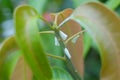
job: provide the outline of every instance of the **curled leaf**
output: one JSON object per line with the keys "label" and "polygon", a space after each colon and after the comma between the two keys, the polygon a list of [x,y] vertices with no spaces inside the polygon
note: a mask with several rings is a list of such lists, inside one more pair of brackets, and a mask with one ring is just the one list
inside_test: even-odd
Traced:
{"label": "curled leaf", "polygon": [[16,66],[17,61],[19,58],[20,54],[18,50],[18,47],[16,43],[15,38],[16,37],[12,36],[8,38],[3,42],[3,43],[0,49],[0,79],[3,80],[9,80],[11,75],[14,70],[15,64]]}
{"label": "curled leaf", "polygon": [[39,16],[36,10],[30,6],[26,5],[22,5],[17,8],[16,9],[14,13],[14,20],[15,24],[16,38],[18,45],[19,43],[20,48],[22,51],[24,55],[25,60],[26,60],[30,67],[33,73],[38,80],[48,80],[52,78],[52,72],[46,56],[42,45],[41,42],[41,38],[38,33],[37,23],[38,17]]}
{"label": "curled leaf", "polygon": [[84,4],[79,7],[73,12],[72,17],[73,15],[72,19],[76,21],[86,29],[89,34],[94,40],[99,48],[99,49],[101,53],[102,64],[101,75],[101,80],[119,80],[120,78],[120,63],[119,65],[120,57],[120,26],[120,20],[118,16],[107,8],[102,4],[100,3],[91,2]]}
{"label": "curled leaf", "polygon": [[[19,60],[20,55],[21,57],[21,52],[20,52],[17,44],[15,38],[15,36],[12,36],[10,37],[4,41],[1,48],[0,49],[0,80],[20,80],[18,79],[23,80],[23,76],[22,78],[21,75],[22,77],[24,72],[24,77],[26,77],[26,80],[30,80],[30,77],[32,80],[31,76],[32,78],[32,74],[31,71],[27,66],[26,69],[23,73],[23,70],[20,69],[24,67],[22,66],[26,63],[23,64],[23,57],[22,59],[20,58]],[[19,68],[17,67],[16,69],[16,65],[20,67]],[[18,73],[15,73],[16,72]],[[28,75],[30,76],[27,76]]]}

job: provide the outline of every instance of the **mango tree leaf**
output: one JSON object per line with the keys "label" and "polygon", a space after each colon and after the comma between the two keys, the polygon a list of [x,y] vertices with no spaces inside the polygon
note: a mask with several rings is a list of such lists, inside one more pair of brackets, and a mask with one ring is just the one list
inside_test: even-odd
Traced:
{"label": "mango tree leaf", "polygon": [[[61,46],[56,46],[55,43],[55,38],[54,40],[55,36],[54,34],[40,34],[43,44],[43,48],[44,47],[46,52],[53,55],[64,57],[64,54],[62,54],[63,52],[61,48]],[[65,66],[65,62],[61,60],[50,57],[48,57],[49,59],[49,63],[50,61],[51,66],[58,66],[62,68],[66,67]]]}
{"label": "mango tree leaf", "polygon": [[17,43],[18,43],[20,48],[22,51],[27,62],[32,70],[33,74],[35,75],[38,80],[42,79],[43,80],[48,80],[46,79],[50,80],[52,77],[52,72],[46,56],[43,48],[41,43],[41,39],[38,33],[37,23],[37,19],[39,15],[38,14],[36,10],[30,6],[26,5],[22,5],[17,8],[16,9],[14,13],[14,17],[15,27],[16,35]]}
{"label": "mango tree leaf", "polygon": [[[1,62],[0,66],[1,64],[0,69],[0,80],[14,80],[15,79],[16,80],[21,79],[19,80],[23,80],[23,77],[21,77],[23,74],[24,73],[24,77],[26,77],[26,80],[30,80],[30,78],[33,79],[31,78],[32,76],[30,72],[31,71],[27,66],[26,71],[24,69],[24,72],[21,70],[21,68],[24,64],[22,62],[21,65],[18,61],[19,57],[21,56],[21,52],[20,52],[16,42],[15,40],[15,36],[12,36],[10,37],[4,41],[1,48],[0,49],[0,64]],[[18,68],[15,70],[14,70],[16,65],[20,67]],[[20,72],[20,70],[21,71],[21,75]],[[20,59],[21,61],[21,58]]]}
{"label": "mango tree leaf", "polygon": [[12,73],[16,64],[18,59],[19,59],[20,54],[18,50],[18,47],[15,40],[14,36],[10,37],[4,41],[0,49],[0,79],[3,80],[9,80]]}
{"label": "mango tree leaf", "polygon": [[[82,35],[77,39],[78,40],[74,43],[70,41],[66,45],[72,57],[71,58],[72,62],[76,68],[76,71],[78,71],[82,78],[84,73],[84,69],[83,65],[84,67],[83,58],[83,53],[82,55],[83,51],[82,36]],[[79,24],[72,20],[71,20],[67,22],[62,26],[61,25],[61,29],[66,35],[67,33],[68,38],[81,31],[81,28]],[[57,13],[52,15],[53,20],[55,20],[55,15],[58,15],[57,21],[57,25],[60,25],[62,22],[63,21],[66,19],[72,14],[73,10],[71,9],[67,9],[59,13]]]}
{"label": "mango tree leaf", "polygon": [[11,79],[9,80],[32,80],[32,78],[33,76],[31,71],[29,67],[26,63],[23,57],[24,56],[20,56],[19,60],[18,60],[15,68],[12,75],[11,74]]}
{"label": "mango tree leaf", "polygon": [[109,8],[114,10],[115,9],[120,5],[120,0],[109,0],[106,2],[106,6]]}
{"label": "mango tree leaf", "polygon": [[51,80],[73,80],[73,79],[70,74],[63,69],[57,67],[53,67],[52,72],[53,70],[53,79]]}
{"label": "mango tree leaf", "polygon": [[84,26],[84,27],[91,36],[95,41],[97,45],[98,46],[101,53],[102,64],[101,75],[101,80],[119,80],[120,78],[120,63],[119,65],[120,57],[120,42],[119,44],[120,38],[120,27],[119,29],[120,24],[120,20],[118,16],[114,13],[108,9],[102,4],[93,2],[90,2],[83,5],[82,5],[76,9],[72,15],[74,17],[70,17],[74,20],[77,21],[80,25]]}
{"label": "mango tree leaf", "polygon": [[[83,47],[84,51],[83,49],[83,55],[84,59],[85,59],[89,52],[90,48],[92,44],[92,40],[90,36],[85,32],[84,35],[83,39],[84,47],[83,45],[84,49]],[[84,3],[90,2],[93,1],[99,1],[97,0],[72,0],[75,8]],[[82,26],[81,25],[81,27],[82,27]]]}
{"label": "mango tree leaf", "polygon": [[57,25],[61,25],[59,24],[72,14],[73,10],[69,8],[70,9],[65,9],[65,10],[58,13],[52,13],[51,16],[52,20],[55,21],[55,16],[57,16]]}
{"label": "mango tree leaf", "polygon": [[84,51],[83,49],[84,53],[83,51],[84,55],[83,53],[84,60],[85,59],[89,52],[89,50],[92,44],[92,40],[90,36],[90,34],[89,36],[87,32],[85,32],[84,35]]}

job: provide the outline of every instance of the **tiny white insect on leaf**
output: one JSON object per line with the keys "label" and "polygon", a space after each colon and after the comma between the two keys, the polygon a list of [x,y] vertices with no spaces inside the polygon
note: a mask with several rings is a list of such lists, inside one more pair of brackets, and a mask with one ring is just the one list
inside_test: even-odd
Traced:
{"label": "tiny white insect on leaf", "polygon": [[64,31],[59,31],[59,33],[62,39],[65,40],[67,39],[68,35],[63,32]]}
{"label": "tiny white insect on leaf", "polygon": [[66,55],[67,55],[70,60],[71,56],[67,48],[65,48],[64,51]]}
{"label": "tiny white insect on leaf", "polygon": [[58,39],[55,37],[54,41],[55,39],[55,44],[56,46],[60,46]]}

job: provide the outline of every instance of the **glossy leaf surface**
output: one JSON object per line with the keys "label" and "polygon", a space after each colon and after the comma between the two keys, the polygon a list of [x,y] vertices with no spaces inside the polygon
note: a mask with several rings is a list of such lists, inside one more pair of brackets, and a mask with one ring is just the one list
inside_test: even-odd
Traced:
{"label": "glossy leaf surface", "polygon": [[108,9],[102,4],[93,2],[90,2],[83,5],[82,5],[75,10],[73,14],[73,18],[72,19],[76,21],[82,25],[92,37],[95,41],[100,50],[101,54],[102,63],[101,76],[101,80],[119,80],[120,78],[120,63],[119,65],[120,57],[120,42],[119,44],[120,38],[120,20],[118,16],[114,13]]}
{"label": "glossy leaf surface", "polygon": [[15,28],[16,32],[16,36],[17,42],[22,50],[22,51],[24,55],[25,59],[29,65],[32,70],[33,74],[35,75],[38,80],[42,79],[43,80],[50,80],[52,77],[52,72],[46,56],[43,48],[41,43],[41,39],[38,33],[37,22],[38,19],[37,19],[39,15],[38,14],[36,10],[30,6],[26,5],[21,5],[23,6],[20,6],[15,10],[14,15]]}

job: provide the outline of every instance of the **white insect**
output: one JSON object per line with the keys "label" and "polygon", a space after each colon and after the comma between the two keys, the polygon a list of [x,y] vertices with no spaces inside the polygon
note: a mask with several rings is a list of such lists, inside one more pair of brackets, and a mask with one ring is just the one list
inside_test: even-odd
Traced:
{"label": "white insect", "polygon": [[67,48],[65,48],[64,51],[66,55],[67,55],[70,60],[71,56]]}
{"label": "white insect", "polygon": [[57,38],[57,37],[54,38],[55,42],[55,46],[60,46],[60,44]]}
{"label": "white insect", "polygon": [[59,33],[62,39],[65,40],[67,39],[68,35],[63,32],[64,31],[59,31]]}

